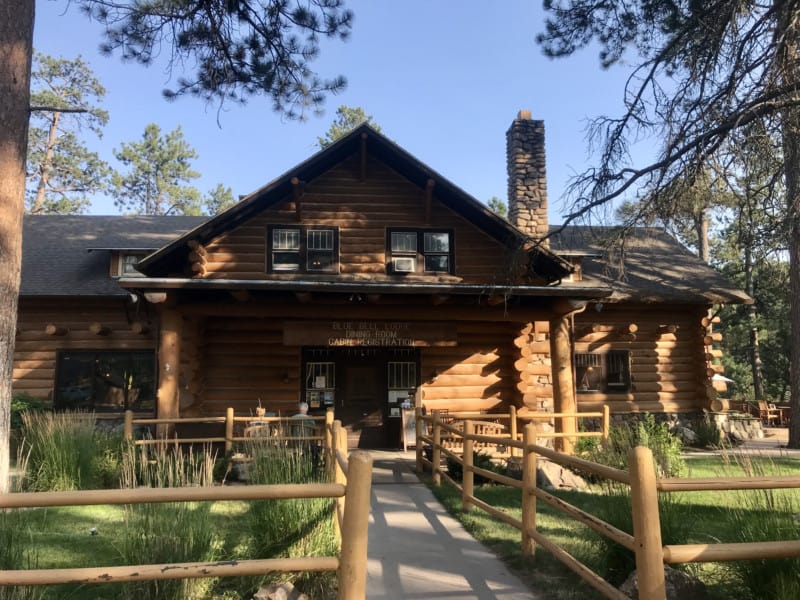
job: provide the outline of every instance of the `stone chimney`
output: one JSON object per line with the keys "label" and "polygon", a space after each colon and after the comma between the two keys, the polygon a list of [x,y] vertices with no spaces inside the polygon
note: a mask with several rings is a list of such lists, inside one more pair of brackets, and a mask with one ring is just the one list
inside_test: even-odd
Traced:
{"label": "stone chimney", "polygon": [[531,119],[531,110],[521,110],[507,132],[508,210],[509,221],[527,235],[537,240],[544,238],[548,232],[544,121]]}

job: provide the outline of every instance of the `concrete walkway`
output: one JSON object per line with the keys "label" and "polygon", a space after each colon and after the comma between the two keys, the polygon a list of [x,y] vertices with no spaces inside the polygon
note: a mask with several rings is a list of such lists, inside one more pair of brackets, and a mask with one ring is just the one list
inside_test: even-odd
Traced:
{"label": "concrete walkway", "polygon": [[467,533],[458,521],[451,517],[413,472],[414,454],[400,451],[371,451],[373,458],[373,482],[368,544],[367,599],[373,600],[430,599],[463,600],[529,600],[538,598],[486,548]]}

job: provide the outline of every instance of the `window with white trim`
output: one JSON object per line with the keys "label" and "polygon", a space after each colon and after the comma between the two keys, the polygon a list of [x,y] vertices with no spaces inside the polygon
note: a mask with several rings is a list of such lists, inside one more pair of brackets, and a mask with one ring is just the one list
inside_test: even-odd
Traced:
{"label": "window with white trim", "polygon": [[576,385],[578,393],[596,392],[613,393],[620,393],[629,392],[631,383],[630,370],[630,352],[626,350],[613,350],[603,353],[575,353],[574,360],[576,379]]}
{"label": "window with white trim", "polygon": [[274,273],[289,272],[300,273],[331,272],[335,273],[339,271],[338,242],[338,229],[334,227],[316,227],[281,225],[269,226],[267,235],[268,271]]}
{"label": "window with white trim", "polygon": [[442,273],[455,274],[455,264],[453,234],[452,230],[392,229],[387,229],[387,272],[395,274],[414,273]]}

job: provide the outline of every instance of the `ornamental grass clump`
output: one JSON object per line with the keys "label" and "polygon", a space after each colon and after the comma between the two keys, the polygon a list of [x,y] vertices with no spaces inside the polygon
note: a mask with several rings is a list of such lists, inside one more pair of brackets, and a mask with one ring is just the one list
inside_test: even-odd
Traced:
{"label": "ornamental grass clump", "polygon": [[21,413],[24,439],[21,446],[28,459],[26,478],[26,488],[31,491],[63,491],[117,487],[119,476],[119,463],[124,442],[121,435],[96,429],[96,419],[94,413],[76,412],[57,412],[32,411]]}
{"label": "ornamental grass clump", "polygon": [[[738,500],[734,507],[726,509],[726,518],[730,524],[730,530],[733,536],[732,542],[749,543],[754,542],[800,540],[800,499],[795,489],[767,489],[736,492]],[[796,600],[800,595],[800,557],[732,561],[724,563],[725,570],[741,585],[740,597],[750,599],[769,598],[773,600]],[[724,454],[727,460],[740,466],[748,477],[782,474],[780,467],[767,460],[752,461],[749,456],[737,454]]]}
{"label": "ornamental grass clump", "polygon": [[[322,556],[332,556],[338,553],[338,543],[333,526],[333,500],[326,498],[267,500],[253,502],[248,513],[250,529],[253,533],[249,558],[282,558]],[[328,481],[327,473],[318,463],[308,444],[297,447],[258,442],[247,445],[246,453],[253,458],[249,470],[251,485],[323,483]],[[299,589],[313,598],[333,597],[337,579],[334,572],[321,573],[277,574],[269,577],[268,582],[291,581]]]}
{"label": "ornamental grass clump", "polygon": [[[211,502],[176,502],[128,505],[124,509],[125,526],[119,549],[122,564],[149,564],[191,562],[211,562],[221,559],[223,541],[215,529],[210,512]],[[207,486],[213,485],[214,458],[208,450],[195,455],[192,451],[184,453],[175,447],[160,446],[155,448],[129,446],[123,457],[122,480],[124,488],[146,487],[161,488]],[[123,600],[140,600],[144,598],[157,598],[166,600],[208,597],[215,581],[211,578],[132,582],[118,585],[119,589],[114,597]]]}

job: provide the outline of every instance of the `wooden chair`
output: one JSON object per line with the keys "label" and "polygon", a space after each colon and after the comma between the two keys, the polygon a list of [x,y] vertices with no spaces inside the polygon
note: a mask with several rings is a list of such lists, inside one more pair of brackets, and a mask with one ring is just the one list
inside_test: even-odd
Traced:
{"label": "wooden chair", "polygon": [[782,420],[781,411],[773,404],[760,399],[758,402],[759,413],[759,417],[764,424],[768,426],[772,424],[776,424],[780,425]]}

